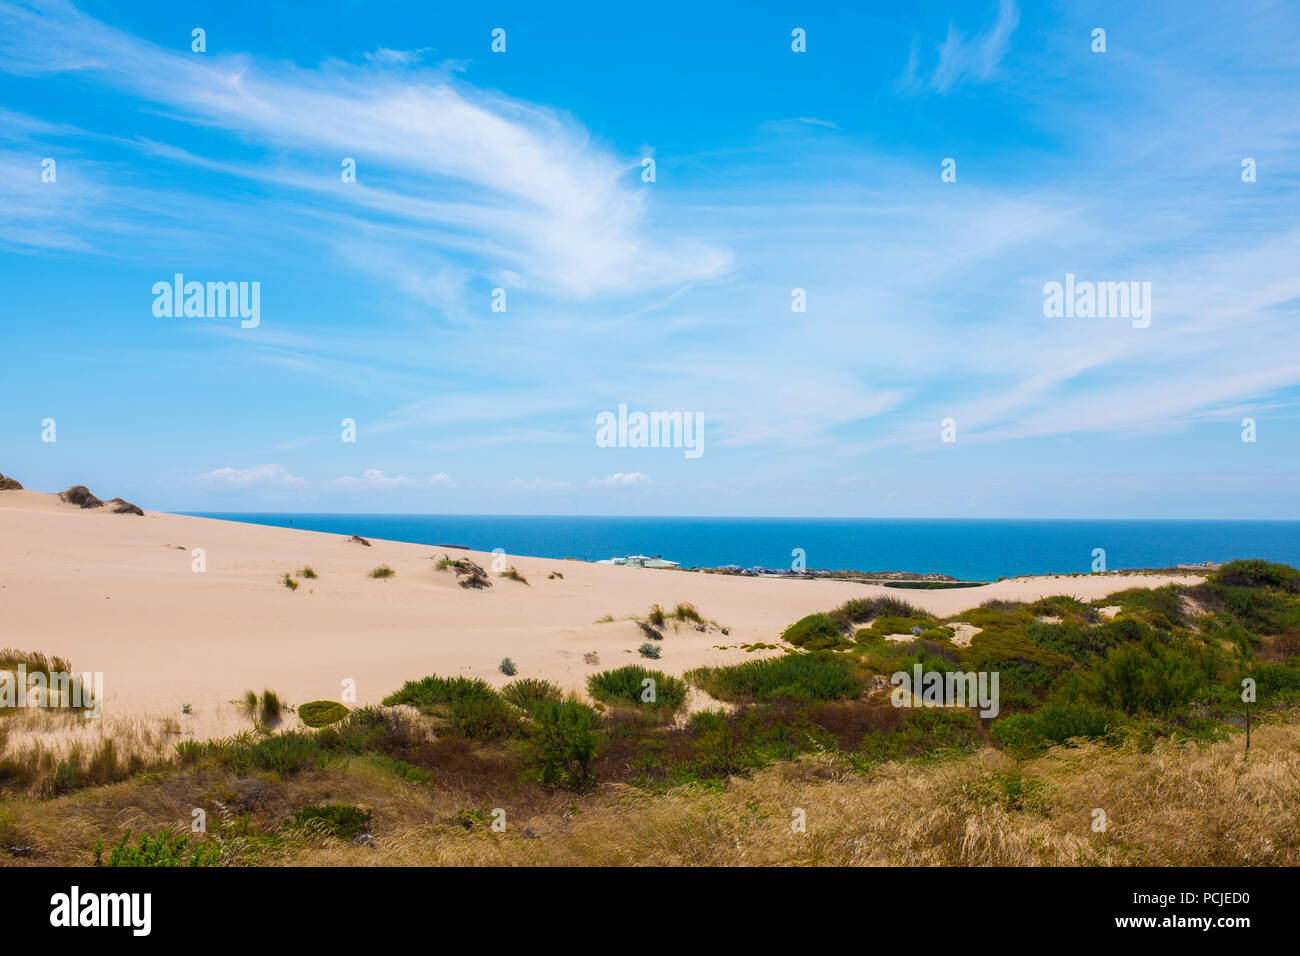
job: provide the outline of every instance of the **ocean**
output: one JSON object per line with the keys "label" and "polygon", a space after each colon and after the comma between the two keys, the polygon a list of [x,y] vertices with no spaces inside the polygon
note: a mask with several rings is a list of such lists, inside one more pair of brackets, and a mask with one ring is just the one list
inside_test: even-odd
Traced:
{"label": "ocean", "polygon": [[1160,567],[1255,557],[1300,566],[1300,521],[1141,520],[828,519],[778,518],[675,518],[339,514],[191,513],[202,517],[433,545],[455,545],[485,551],[501,548],[508,554],[593,560],[636,554],[659,556],[687,567],[750,566],[790,568],[795,549],[803,549],[805,567],[834,570],[936,572],[967,580],[989,580],[1027,574],[1090,572],[1096,548],[1104,549],[1107,570]]}

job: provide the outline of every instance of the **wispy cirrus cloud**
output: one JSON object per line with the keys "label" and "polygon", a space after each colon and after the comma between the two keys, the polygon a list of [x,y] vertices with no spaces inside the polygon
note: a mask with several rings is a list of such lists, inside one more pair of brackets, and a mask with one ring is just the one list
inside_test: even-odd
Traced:
{"label": "wispy cirrus cloud", "polygon": [[[30,76],[75,72],[133,94],[195,122],[237,133],[282,153],[282,183],[297,177],[307,189],[321,189],[323,159],[331,156],[336,188],[342,158],[357,161],[357,189],[335,188],[332,195],[339,202],[425,228],[441,230],[436,243],[423,242],[425,268],[435,275],[445,269],[428,261],[442,248],[470,258],[465,272],[501,277],[503,263],[512,263],[517,284],[577,296],[643,289],[724,275],[732,263],[730,252],[688,238],[658,233],[648,220],[646,195],[627,174],[633,164],[596,143],[586,129],[559,111],[456,83],[446,71],[419,69],[416,55],[385,51],[363,66],[333,61],[314,69],[256,61],[247,56],[219,54],[197,56],[162,48],[102,23],[61,0],[40,0],[32,5],[0,4],[0,70]],[[404,185],[402,196],[365,184],[383,171],[399,172]],[[232,176],[251,171],[251,165],[227,164],[223,170]],[[174,151],[175,161],[209,162],[185,151]]]}
{"label": "wispy cirrus cloud", "polygon": [[1008,51],[1011,38],[1020,20],[1020,14],[1014,0],[1000,0],[996,20],[989,28],[968,38],[950,22],[944,41],[936,47],[932,67],[925,64],[919,39],[912,42],[902,76],[896,82],[896,90],[913,93],[928,91],[944,94],[964,82],[989,80]]}

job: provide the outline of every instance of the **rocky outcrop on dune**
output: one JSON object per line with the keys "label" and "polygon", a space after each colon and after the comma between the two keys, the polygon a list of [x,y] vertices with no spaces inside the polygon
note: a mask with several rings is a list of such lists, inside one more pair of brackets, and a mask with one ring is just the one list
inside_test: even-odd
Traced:
{"label": "rocky outcrop on dune", "polygon": [[59,494],[59,498],[66,503],[72,504],[82,509],[94,509],[109,506],[113,513],[124,514],[144,515],[143,509],[119,497],[110,499],[107,503],[97,497],[85,485],[77,485],[69,488]]}
{"label": "rocky outcrop on dune", "polygon": [[13,478],[0,474],[0,491],[17,490],[23,490],[23,486]]}

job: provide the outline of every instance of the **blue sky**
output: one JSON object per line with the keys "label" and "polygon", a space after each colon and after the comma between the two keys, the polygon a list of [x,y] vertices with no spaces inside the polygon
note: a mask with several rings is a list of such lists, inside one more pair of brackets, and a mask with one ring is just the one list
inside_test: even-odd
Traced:
{"label": "blue sky", "polygon": [[[1300,13],[1288,3],[1055,5],[982,2],[806,12],[801,5],[493,6],[477,9],[320,2],[309,15],[251,3],[0,3],[0,280],[5,348],[0,353],[0,470],[42,491],[78,483],[158,509],[489,513],[1085,517],[1300,517],[1300,109]],[[704,455],[691,459],[675,448],[598,448],[595,418],[624,404],[633,410],[698,412],[704,423]],[[190,280],[260,282],[260,322],[154,316],[152,286],[178,273]],[[1043,286],[1072,273],[1082,280],[1152,283],[1150,327],[1121,318],[1045,318]],[[357,421],[357,442],[341,441],[342,419]],[[356,159],[357,182],[342,182],[342,159]],[[206,30],[206,53],[191,52],[193,28]],[[791,51],[792,29],[806,30],[807,52]],[[805,289],[807,312],[791,311],[792,289]],[[1256,419],[1257,441],[1241,441],[1244,417]],[[1242,182],[1243,158],[1256,160],[1257,182]],[[941,442],[942,419],[956,421],[956,442]],[[1106,53],[1091,50],[1093,29],[1106,29]],[[506,30],[506,52],[489,49],[496,27]],[[494,288],[506,289],[506,311],[491,310]],[[45,418],[56,420],[56,442],[41,441]],[[956,182],[940,180],[947,157],[956,159]],[[43,159],[55,159],[56,181],[42,182]]]}

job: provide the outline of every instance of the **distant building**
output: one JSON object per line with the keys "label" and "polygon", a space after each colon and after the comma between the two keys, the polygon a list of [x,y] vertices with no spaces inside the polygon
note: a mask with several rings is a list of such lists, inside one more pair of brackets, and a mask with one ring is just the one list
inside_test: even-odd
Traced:
{"label": "distant building", "polygon": [[649,568],[679,568],[679,563],[665,560],[658,556],[651,557],[643,555],[630,555],[622,558],[616,557],[595,562],[603,564],[612,564],[618,566],[633,566]]}

